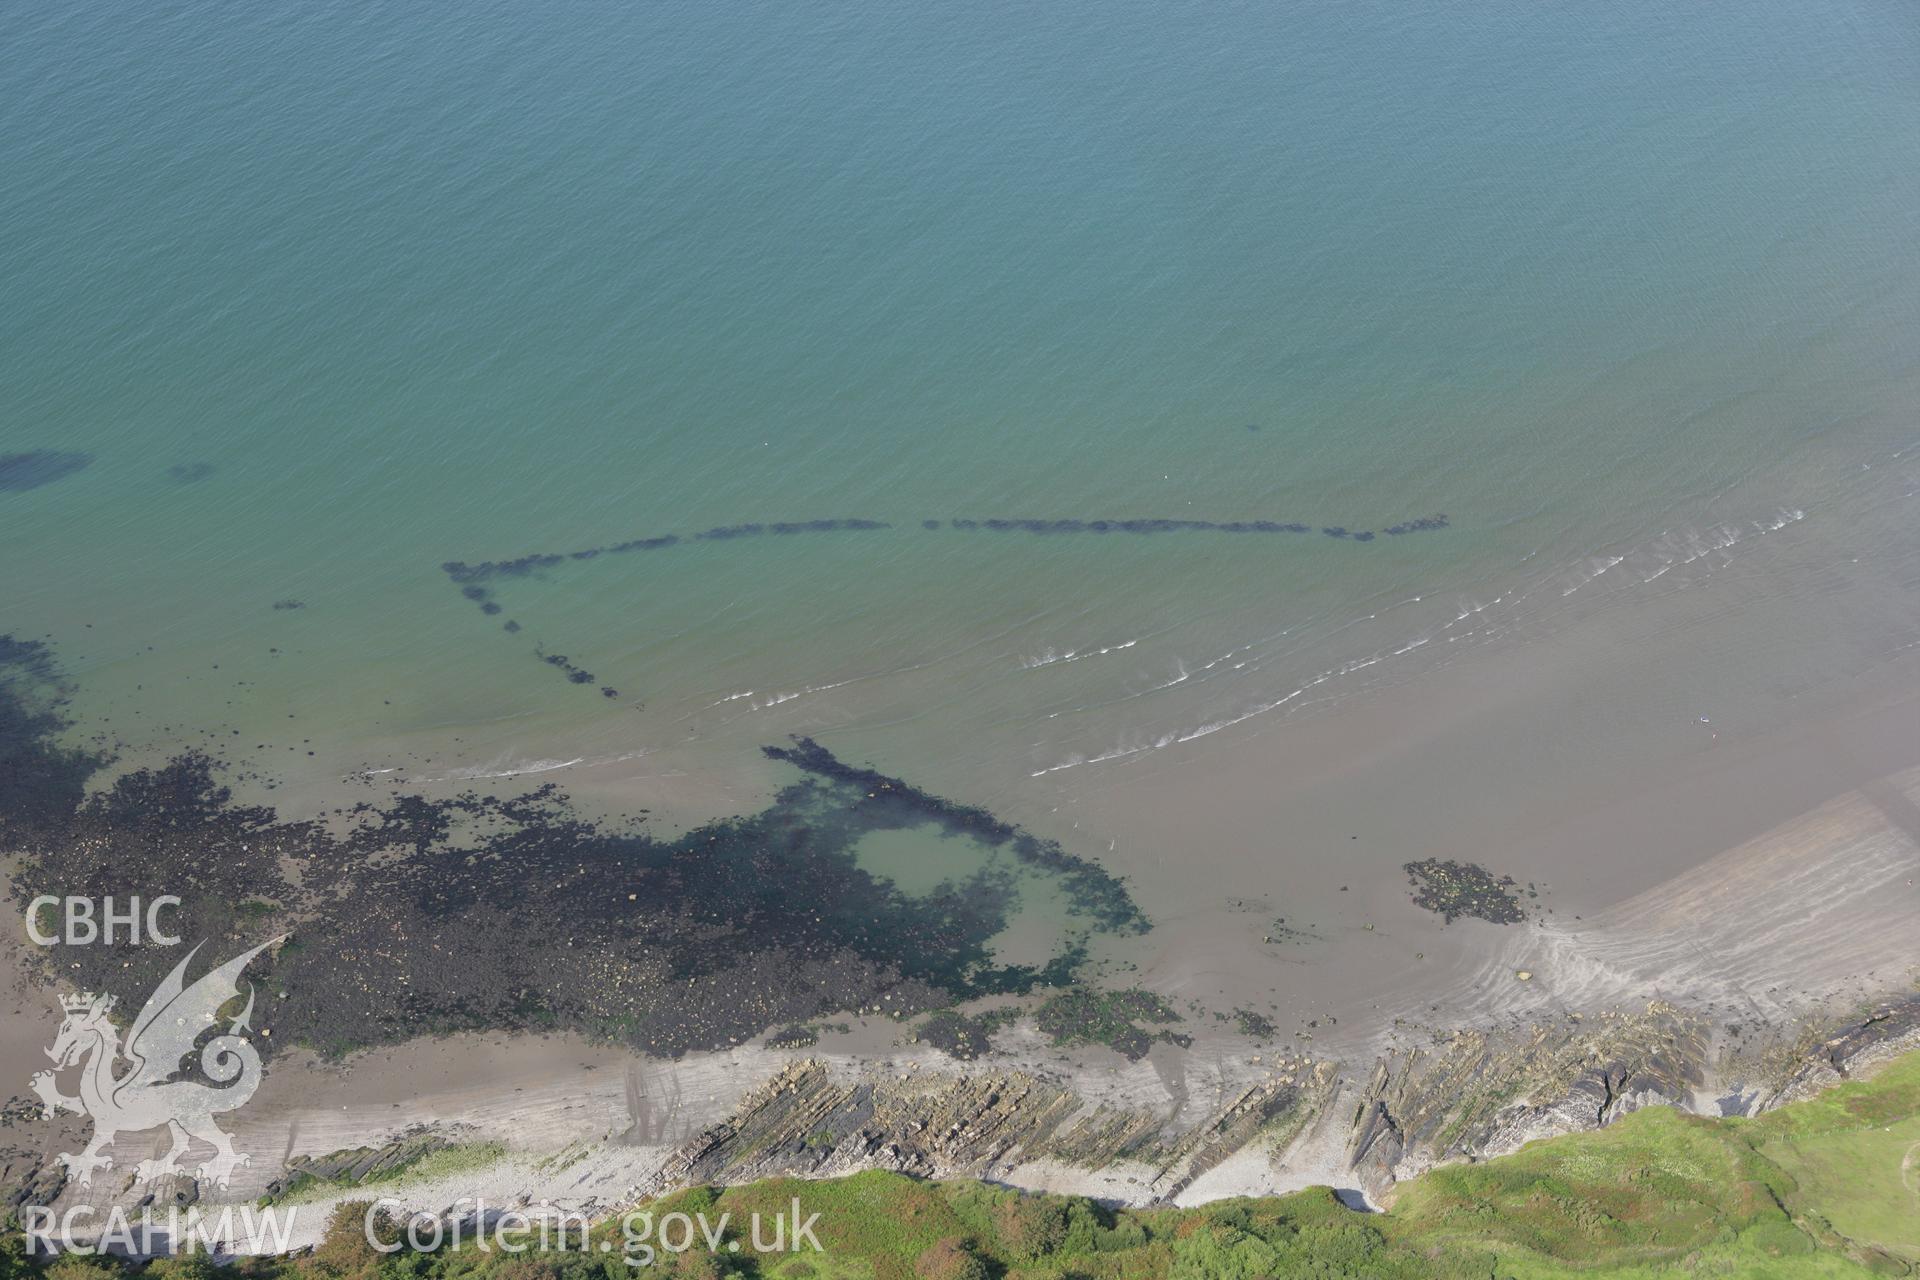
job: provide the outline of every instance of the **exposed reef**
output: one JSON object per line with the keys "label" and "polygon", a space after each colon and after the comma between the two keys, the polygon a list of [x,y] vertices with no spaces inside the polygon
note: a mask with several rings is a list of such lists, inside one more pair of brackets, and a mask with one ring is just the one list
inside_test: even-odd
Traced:
{"label": "exposed reef", "polygon": [[1273,1038],[1277,1030],[1275,1023],[1270,1019],[1256,1011],[1244,1008],[1236,1008],[1233,1015],[1236,1029],[1239,1033],[1252,1039],[1264,1041]]}
{"label": "exposed reef", "polygon": [[1049,998],[1036,1013],[1036,1025],[1056,1045],[1103,1044],[1131,1061],[1145,1057],[1156,1040],[1183,1046],[1191,1043],[1190,1038],[1167,1030],[1147,1031],[1137,1023],[1164,1024],[1178,1022],[1180,1018],[1161,996],[1140,988],[1112,991],[1077,987]]}
{"label": "exposed reef", "polygon": [[81,452],[36,450],[25,452],[0,454],[0,492],[24,491],[50,484],[83,470],[94,461],[93,455]]}
{"label": "exposed reef", "polygon": [[913,1040],[929,1044],[956,1060],[971,1061],[993,1051],[993,1033],[1016,1016],[1014,1010],[997,1010],[972,1017],[951,1009],[934,1012],[913,1031]]}
{"label": "exposed reef", "polygon": [[1442,916],[1449,925],[1460,916],[1469,916],[1498,924],[1520,923],[1525,919],[1511,876],[1497,876],[1478,865],[1448,860],[1427,859],[1405,864],[1415,904]]}
{"label": "exposed reef", "polygon": [[[398,795],[300,823],[235,799],[222,779],[227,767],[199,751],[121,773],[92,793],[109,760],[62,745],[64,684],[44,645],[0,638],[0,844],[26,851],[12,888],[21,903],[39,894],[180,896],[179,932],[221,952],[290,932],[262,981],[272,1046],[301,1042],[327,1053],[455,1029],[572,1030],[663,1056],[741,1044],[769,1029],[853,1008],[908,1016],[962,999],[1074,982],[1086,956],[1082,937],[1066,937],[1047,964],[1000,965],[992,952],[1032,876],[1051,879],[1089,930],[1139,931],[1146,923],[1121,882],[1098,867],[991,815],[840,760],[811,740],[769,751],[802,771],[765,809],[660,840],[638,820],[590,821],[552,785],[511,797]],[[911,893],[860,866],[855,847],[870,833],[929,825],[976,844],[977,855],[925,893]],[[136,1004],[172,963],[164,947],[50,946],[33,953],[46,972]]]}
{"label": "exposed reef", "polygon": [[796,1024],[792,1024],[770,1034],[765,1041],[766,1047],[777,1049],[802,1049],[810,1047],[818,1042],[818,1032],[811,1027]]}

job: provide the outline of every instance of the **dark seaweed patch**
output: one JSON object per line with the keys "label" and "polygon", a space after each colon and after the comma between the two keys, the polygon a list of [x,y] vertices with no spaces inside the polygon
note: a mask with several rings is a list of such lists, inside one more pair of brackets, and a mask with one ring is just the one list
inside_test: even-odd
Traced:
{"label": "dark seaweed patch", "polygon": [[597,683],[597,678],[590,672],[580,667],[563,654],[549,654],[536,649],[536,655],[543,662],[564,672],[571,683],[584,685]]}
{"label": "dark seaweed patch", "polygon": [[216,464],[201,461],[179,463],[169,467],[167,473],[168,477],[177,483],[188,484],[200,482],[212,476],[217,470]]}
{"label": "dark seaweed patch", "polygon": [[103,755],[60,746],[57,739],[70,727],[64,711],[69,692],[45,644],[0,634],[0,847],[29,848],[34,835],[80,805],[89,778],[107,762]]}
{"label": "dark seaweed patch", "polygon": [[1449,527],[1449,517],[1444,514],[1437,514],[1388,527],[1384,532],[1391,536],[1398,536],[1410,533],[1441,530]]}
{"label": "dark seaweed patch", "polygon": [[0,454],[0,492],[29,490],[53,483],[86,468],[94,461],[93,456],[86,453],[48,450]]}
{"label": "dark seaweed patch", "polygon": [[795,1024],[785,1027],[769,1036],[765,1043],[767,1048],[794,1050],[808,1048],[817,1043],[819,1038],[818,1033],[811,1027]]}
{"label": "dark seaweed patch", "polygon": [[1244,1008],[1236,1008],[1233,1015],[1236,1028],[1241,1034],[1260,1040],[1272,1039],[1277,1029],[1272,1020],[1252,1010]]}
{"label": "dark seaweed patch", "polygon": [[1417,890],[1413,896],[1415,904],[1443,916],[1448,924],[1463,915],[1499,924],[1520,923],[1524,917],[1517,895],[1511,891],[1516,882],[1509,876],[1497,876],[1477,865],[1447,860],[1429,859],[1405,864],[1410,884]]}
{"label": "dark seaweed patch", "polygon": [[[459,561],[444,562],[441,569],[457,583],[495,576],[519,576],[562,563],[569,557],[549,554],[524,556],[510,561],[488,562],[472,565]],[[598,549],[575,554],[573,558],[588,558],[599,553]]]}
{"label": "dark seaweed patch", "polygon": [[[1308,526],[1299,523],[1266,520],[1222,522],[1186,519],[1015,519],[995,518],[982,520],[961,518],[948,521],[950,528],[963,531],[1016,532],[1040,535],[1109,534],[1148,535],[1190,532],[1212,532],[1236,534],[1287,534],[1308,532]],[[928,522],[928,527],[937,527],[937,522]]]}
{"label": "dark seaweed patch", "polygon": [[48,648],[43,642],[19,640],[10,635],[0,635],[0,678],[11,680],[25,679],[43,687],[59,685],[59,673]]}
{"label": "dark seaweed patch", "polygon": [[[673,534],[664,534],[560,554],[531,554],[504,561],[490,561],[471,564],[461,561],[443,562],[442,569],[455,583],[470,583],[494,577],[523,576],[573,560],[587,560],[606,555],[663,549],[679,545],[683,539]],[[787,535],[888,529],[892,526],[884,522],[858,518],[842,518],[792,522],[750,523],[716,527],[694,535],[694,541],[722,541],[766,535]]]}
{"label": "dark seaweed patch", "polygon": [[[978,810],[941,801],[895,779],[883,795],[868,795],[878,774],[845,767],[815,743],[795,747],[803,772],[762,810],[658,840],[637,820],[588,820],[553,786],[510,797],[397,795],[308,822],[284,821],[269,807],[238,804],[221,778],[231,768],[197,751],[121,775],[91,799],[85,787],[108,761],[60,746],[62,684],[43,645],[0,641],[0,844],[25,851],[11,888],[21,904],[40,894],[180,896],[180,932],[218,952],[291,931],[262,981],[263,1017],[276,1045],[302,1043],[329,1052],[456,1029],[574,1030],[664,1055],[738,1044],[769,1029],[852,1008],[908,1015],[984,995],[1073,982],[1087,955],[1077,940],[1041,967],[995,964],[991,946],[1016,911],[1023,876],[1058,875],[1070,893],[1093,891],[1090,915],[1145,927],[1123,888],[1101,871]],[[854,850],[872,832],[930,824],[1014,853],[915,895],[862,868]],[[48,973],[138,1003],[178,957],[167,947],[53,947],[32,953]]]}
{"label": "dark seaweed patch", "polygon": [[1178,1015],[1159,995],[1141,988],[1111,991],[1077,987],[1048,999],[1036,1013],[1036,1025],[1057,1045],[1104,1044],[1132,1061],[1144,1057],[1156,1040],[1178,1044],[1190,1043],[1190,1038],[1167,1031],[1150,1032],[1138,1026],[1137,1022],[1168,1023],[1180,1021]]}
{"label": "dark seaweed patch", "polygon": [[[573,560],[589,560],[604,555],[673,547],[685,541],[728,541],[763,536],[892,529],[888,522],[857,518],[789,522],[752,522],[714,527],[685,538],[668,534],[564,553],[537,553],[501,561],[445,561],[441,568],[456,583],[470,583],[496,577],[523,576]],[[1311,531],[1305,523],[1268,520],[1234,521],[1146,518],[1111,519],[957,518],[945,521],[930,518],[919,521],[923,530],[936,531],[945,528],[961,531],[1018,532],[1046,535],[1122,533],[1144,535],[1184,532],[1217,532],[1239,534],[1297,534]],[[1437,515],[1397,524],[1384,531],[1396,535],[1447,527],[1447,516]],[[1343,526],[1328,526],[1322,531],[1334,537],[1350,536]],[[1365,542],[1375,535],[1370,531],[1350,535]]]}
{"label": "dark seaweed patch", "polygon": [[967,1061],[976,1059],[992,1051],[992,1034],[1016,1017],[1018,1012],[1012,1009],[994,1010],[971,1017],[949,1009],[935,1012],[915,1029],[913,1037],[916,1041],[929,1044],[957,1060]]}

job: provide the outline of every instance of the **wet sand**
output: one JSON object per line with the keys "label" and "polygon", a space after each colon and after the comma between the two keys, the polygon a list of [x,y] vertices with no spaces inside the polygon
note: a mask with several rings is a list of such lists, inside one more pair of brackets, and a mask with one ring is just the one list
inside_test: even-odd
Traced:
{"label": "wet sand", "polygon": [[[1194,1016],[1192,1050],[1163,1045],[1133,1064],[1099,1048],[1061,1052],[1027,1027],[1001,1033],[993,1069],[1017,1068],[1067,1083],[1092,1102],[1153,1112],[1174,1126],[1195,1124],[1284,1055],[1303,1052],[1361,1075],[1375,1054],[1457,1027],[1507,1025],[1665,998],[1711,1013],[1728,1048],[1743,1035],[1785,1034],[1822,1004],[1911,985],[1920,971],[1911,923],[1920,917],[1920,768],[1910,768],[1834,794],[1678,873],[1588,915],[1503,928],[1470,920],[1444,926],[1407,905],[1404,888],[1347,893],[1341,915],[1314,924],[1321,941],[1258,943],[1259,913],[1238,910],[1239,934],[1220,928],[1221,915],[1166,919],[1145,941],[1153,952],[1137,977],[1152,987],[1208,1003],[1267,1001],[1298,1018],[1318,1015],[1311,1033],[1283,1023],[1277,1043],[1262,1043]],[[874,1017],[801,1052],[750,1047],[663,1062],[568,1037],[455,1036],[359,1054],[340,1064],[294,1055],[275,1062],[254,1102],[232,1119],[238,1145],[255,1156],[223,1199],[257,1197],[290,1158],[382,1143],[422,1124],[459,1139],[504,1142],[505,1161],[401,1187],[407,1202],[438,1211],[475,1196],[497,1206],[532,1198],[595,1211],[629,1198],[674,1148],[721,1119],[787,1061],[821,1056],[839,1073],[965,1070],[929,1046],[904,1043],[900,1024]],[[1654,814],[1722,802],[1725,787],[1784,782],[1839,740],[1872,750],[1903,743],[1916,703],[1898,698],[1809,726],[1786,742],[1747,744],[1714,755],[1658,796]],[[1180,1192],[1182,1203],[1324,1183],[1343,1173],[1344,1130],[1329,1127],[1332,1105],[1278,1164],[1249,1147]],[[1041,1163],[1016,1169],[1019,1184],[1129,1200],[1145,1195],[1154,1170],[1126,1162],[1094,1171]],[[8,1062],[30,1063],[53,1029],[48,1016],[10,1019],[3,1038]],[[354,1194],[343,1189],[302,1202],[300,1233],[317,1230],[329,1205]],[[1630,807],[1600,807],[1570,819],[1575,828],[1628,820]],[[1325,869],[1358,883],[1363,863],[1355,858]]]}
{"label": "wet sand", "polygon": [[[1692,866],[1588,913],[1557,908],[1551,921],[1504,928],[1467,920],[1446,927],[1407,906],[1403,886],[1339,896],[1353,904],[1317,926],[1322,942],[1261,944],[1258,912],[1165,918],[1144,943],[1151,952],[1137,977],[1150,986],[1215,1006],[1264,1001],[1321,1024],[1303,1039],[1284,1023],[1276,1048],[1195,1017],[1193,1050],[1161,1046],[1138,1064],[1099,1050],[1058,1051],[1024,1028],[1001,1034],[995,1067],[1018,1067],[1067,1080],[1087,1097],[1192,1123],[1283,1053],[1303,1051],[1361,1071],[1374,1054],[1454,1027],[1507,1025],[1664,999],[1711,1013],[1726,1047],[1791,1029],[1823,1006],[1910,986],[1920,974],[1913,924],[1920,916],[1920,767],[1882,775],[1833,793],[1858,760],[1909,746],[1916,700],[1878,698],[1777,741],[1742,743],[1700,757],[1695,768],[1636,805],[1623,800],[1566,817],[1565,849],[1637,823],[1673,824],[1752,789],[1754,804],[1738,815],[1719,807],[1725,833],[1758,829]],[[465,1037],[360,1055],[345,1066],[283,1064],[247,1114],[248,1135],[296,1155],[388,1138],[413,1122],[438,1122],[536,1154],[583,1142],[594,1149],[569,1176],[572,1195],[614,1199],[671,1146],[725,1115],[743,1093],[793,1057],[824,1053],[844,1071],[959,1070],[930,1047],[901,1044],[899,1026],[878,1018],[801,1055],[750,1048],[659,1064],[564,1038]],[[1283,1169],[1252,1150],[1238,1154],[1182,1193],[1183,1202],[1326,1181],[1341,1169],[1340,1134],[1305,1133]],[[1139,1193],[1144,1169],[1074,1170],[1039,1164],[1020,1170],[1021,1183],[1123,1198]],[[463,1194],[562,1190],[524,1162],[457,1180]],[[1326,879],[1359,882],[1365,862],[1357,857],[1327,866]],[[1780,822],[1775,812],[1818,796]],[[429,1190],[453,1200],[454,1185]]]}
{"label": "wet sand", "polygon": [[[1588,1007],[1683,995],[1732,1007],[1739,986],[1775,993],[1761,1004],[1776,1019],[1835,996],[1901,984],[1915,957],[1910,926],[1920,907],[1907,884],[1918,830],[1909,771],[1920,764],[1920,653],[1898,654],[1859,674],[1748,698],[1734,724],[1712,714],[1724,700],[1706,677],[1698,704],[1677,693],[1713,654],[1687,656],[1707,625],[1779,625],[1765,601],[1696,594],[1601,618],[1552,642],[1476,652],[1417,682],[1348,701],[1321,714],[1211,739],[1034,792],[1006,808],[1015,819],[1122,874],[1155,923],[1144,937],[1094,940],[1107,982],[1138,982],[1216,1013],[1245,1007],[1272,1019],[1284,1041],[1342,1057],[1368,1055],[1394,1038],[1396,1022],[1441,1029],[1510,1017],[1534,1007]],[[1447,923],[1413,905],[1403,863],[1424,858],[1461,859],[1515,877],[1529,924]],[[636,761],[582,789],[605,807],[656,807],[669,828],[673,799],[720,794],[697,774],[647,775]],[[1204,1043],[1221,1034],[1212,1016],[1193,1016],[1180,1028]],[[1604,967],[1572,956],[1624,956]]]}
{"label": "wet sand", "polygon": [[[0,1008],[5,1009],[4,1031],[0,1031],[0,1096],[25,1095],[30,1076],[48,1065],[44,1050],[51,1043],[62,1018],[53,991],[37,983],[21,966],[28,945],[23,924],[16,922],[15,932],[9,936],[8,946],[0,947]],[[7,888],[5,877],[0,874],[0,894]]]}
{"label": "wet sand", "polygon": [[[1108,985],[1145,985],[1173,999],[1192,1049],[1162,1045],[1136,1064],[1100,1048],[1059,1051],[1023,1028],[1000,1035],[1001,1063],[1059,1075],[1086,1096],[1194,1120],[1275,1051],[1302,1052],[1360,1069],[1385,1049],[1445,1031],[1672,999],[1711,1013],[1728,1047],[1830,1005],[1913,984],[1920,902],[1920,650],[1897,651],[1835,671],[1820,670],[1823,630],[1848,622],[1806,615],[1806,599],[1743,591],[1738,582],[1604,613],[1537,643],[1476,648],[1413,681],[1117,764],[999,791],[994,811],[1121,876],[1155,923],[1146,935],[1094,938],[1096,973]],[[284,1058],[237,1124],[257,1162],[234,1193],[256,1195],[287,1158],[381,1141],[422,1122],[507,1142],[521,1161],[583,1142],[596,1152],[567,1178],[574,1195],[617,1199],[668,1149],[712,1123],[791,1055],[751,1046],[662,1062],[564,1037],[463,1036],[359,1054],[344,1065]],[[662,829],[686,829],[689,809],[738,814],[791,777],[783,765],[637,746],[632,757],[556,778],[607,813],[653,809]],[[1514,878],[1526,923],[1447,922],[1413,904],[1404,864],[1430,858],[1466,861]],[[889,1020],[849,1018],[850,1034],[826,1036],[817,1049],[841,1066],[956,1068]],[[1330,1157],[1308,1142],[1298,1169],[1223,1166],[1184,1193],[1188,1198],[1323,1179]],[[50,1000],[41,1015],[10,1019],[0,1045],[21,1090],[53,1028]],[[1763,659],[1727,664],[1714,639],[1732,631],[1778,638]],[[523,1164],[463,1186],[561,1189]],[[1240,1008],[1272,1019],[1276,1035],[1265,1045],[1240,1034],[1225,1015]],[[401,788],[451,792],[486,779],[430,773],[397,779]],[[294,815],[327,790],[294,786],[276,797]],[[1084,1184],[1119,1194],[1133,1172],[1115,1168]],[[1034,1169],[1035,1185],[1081,1185],[1069,1171]],[[982,797],[936,781],[929,784],[967,804]],[[348,789],[378,794],[390,785],[377,779]],[[509,789],[547,779],[495,779]]]}
{"label": "wet sand", "polygon": [[[1761,958],[1732,939],[1763,937],[1804,1005],[1873,970],[1893,983],[1915,956],[1920,900],[1908,886],[1920,823],[1908,772],[1920,764],[1920,658],[1908,650],[1852,675],[1797,682],[1777,666],[1743,670],[1738,717],[1713,715],[1730,702],[1712,650],[1692,650],[1715,627],[1784,625],[1768,601],[1701,593],[1594,619],[1551,642],[1478,652],[1420,680],[1221,744],[1214,738],[1111,769],[1099,787],[1080,779],[1052,817],[1097,849],[1153,911],[1156,927],[1133,956],[1148,984],[1216,1006],[1269,1008],[1287,1032],[1317,1018],[1316,1041],[1366,1040],[1412,1010],[1437,1026],[1489,1016],[1507,1004],[1486,989],[1490,961],[1514,952],[1519,937],[1660,933]],[[1427,858],[1458,859],[1516,879],[1529,924],[1448,923],[1412,905],[1403,863]],[[1639,999],[1664,989],[1655,975],[1565,993],[1565,999]],[[1307,935],[1266,943],[1275,916]],[[1875,893],[1871,911],[1850,911],[1863,893]],[[1831,909],[1808,915],[1806,898]]]}

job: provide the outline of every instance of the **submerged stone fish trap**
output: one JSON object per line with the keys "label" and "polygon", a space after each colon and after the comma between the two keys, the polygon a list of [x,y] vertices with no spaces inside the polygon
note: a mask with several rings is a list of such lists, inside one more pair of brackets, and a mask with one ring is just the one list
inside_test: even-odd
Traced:
{"label": "submerged stone fish trap", "polygon": [[[563,553],[534,553],[503,561],[447,561],[440,567],[463,594],[490,618],[505,612],[492,583],[504,578],[523,578],[568,564],[643,551],[656,551],[694,544],[810,534],[892,531],[894,524],[860,517],[790,522],[759,522],[715,527],[692,535],[662,534]],[[1111,536],[1210,533],[1234,535],[1303,535],[1315,532],[1310,524],[1267,520],[1237,521],[1144,518],[1128,519],[953,519],[925,519],[918,523],[924,532],[1011,533],[1051,537],[1078,535]],[[1319,534],[1329,539],[1368,544],[1380,536],[1395,537],[1449,528],[1449,517],[1443,513],[1403,521],[1379,530],[1355,530],[1339,525],[1319,527]],[[536,646],[535,656],[577,685],[596,686],[603,697],[617,698],[620,692],[568,657]],[[502,629],[515,634],[523,628],[517,619],[506,619]]]}

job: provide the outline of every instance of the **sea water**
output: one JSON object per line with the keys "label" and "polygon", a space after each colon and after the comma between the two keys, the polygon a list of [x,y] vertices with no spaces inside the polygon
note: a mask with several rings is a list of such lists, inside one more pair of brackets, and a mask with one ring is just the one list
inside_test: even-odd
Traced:
{"label": "sea water", "polygon": [[[1805,688],[1884,659],[1919,618],[1911,495],[1920,479],[1920,27],[1905,4],[1400,4],[698,5],[223,6],[169,3],[15,8],[0,76],[0,453],[84,452],[85,470],[0,492],[0,630],[50,640],[75,685],[78,726],[146,753],[197,743],[268,768],[296,794],[362,776],[452,786],[594,779],[667,822],[753,808],[780,776],[756,751],[798,732],[934,790],[1037,821],[1170,752],[1200,769],[1327,709],[1434,679],[1465,651],[1555,643],[1591,618],[1692,588],[1764,595],[1810,621],[1792,645],[1731,620],[1688,656],[1648,663],[1656,719],[1736,718],[1750,689]],[[1303,525],[1306,532],[1115,526],[1127,521]],[[445,567],[561,557],[465,580]],[[1113,838],[1047,831],[1097,858]]]}

